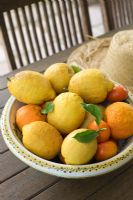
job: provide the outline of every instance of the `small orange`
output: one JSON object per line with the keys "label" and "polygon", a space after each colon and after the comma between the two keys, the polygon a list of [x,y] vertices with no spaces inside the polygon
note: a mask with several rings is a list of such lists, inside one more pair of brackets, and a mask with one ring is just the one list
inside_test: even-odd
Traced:
{"label": "small orange", "polygon": [[116,102],[125,100],[128,96],[128,91],[125,87],[121,85],[118,85],[114,87],[112,91],[108,93],[107,100],[111,102]]}
{"label": "small orange", "polygon": [[17,110],[16,115],[16,123],[19,129],[22,130],[22,127],[25,125],[35,121],[45,121],[45,117],[46,119],[45,115],[41,114],[41,110],[42,108],[40,106],[36,105],[26,105],[24,106],[23,106]]}
{"label": "small orange", "polygon": [[98,161],[103,161],[108,159],[116,155],[118,151],[118,147],[115,141],[111,140],[98,144],[97,151],[95,155],[95,159]]}
{"label": "small orange", "polygon": [[108,106],[105,110],[105,115],[107,123],[111,129],[111,134],[114,139],[125,139],[133,135],[133,107],[129,104],[122,102],[115,102]]}
{"label": "small orange", "polygon": [[106,130],[102,131],[99,132],[99,136],[97,138],[98,143],[104,142],[108,140],[109,140],[110,136],[110,128],[106,122],[102,120],[101,121],[99,125],[98,126],[95,120],[93,121],[88,124],[88,128],[93,130],[97,130],[102,128],[106,128]]}

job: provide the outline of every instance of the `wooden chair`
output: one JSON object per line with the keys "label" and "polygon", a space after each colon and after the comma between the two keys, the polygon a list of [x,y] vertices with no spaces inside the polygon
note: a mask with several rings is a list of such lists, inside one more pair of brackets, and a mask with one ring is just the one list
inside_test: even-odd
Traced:
{"label": "wooden chair", "polygon": [[103,13],[103,18],[105,29],[106,31],[118,28],[126,25],[131,24],[133,23],[133,0],[99,0],[101,5],[102,15]]}
{"label": "wooden chair", "polygon": [[26,65],[33,62],[51,55],[65,49],[76,45],[84,41],[87,34],[92,34],[89,17],[88,8],[88,0],[81,1],[83,0],[11,0],[13,1],[5,0],[0,0],[0,24],[8,55],[12,68],[15,69]]}

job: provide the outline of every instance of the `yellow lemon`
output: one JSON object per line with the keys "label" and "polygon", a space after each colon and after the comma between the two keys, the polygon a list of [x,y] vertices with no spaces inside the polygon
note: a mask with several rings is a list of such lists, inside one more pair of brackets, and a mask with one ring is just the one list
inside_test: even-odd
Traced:
{"label": "yellow lemon", "polygon": [[48,123],[52,125],[58,129],[62,134],[67,134],[69,133],[80,126],[84,119],[85,115],[85,111],[82,107],[81,103],[83,103],[83,101],[81,97],[74,93],[68,92],[58,95],[53,101],[54,105],[54,109],[53,111],[48,113],[48,118],[47,116],[48,122]]}
{"label": "yellow lemon", "polygon": [[52,86],[58,94],[59,93],[60,93],[64,91],[68,86],[70,79],[74,73],[72,69],[70,68],[69,67],[66,63],[57,63],[52,65],[45,71],[44,76],[46,78],[51,82]]}
{"label": "yellow lemon", "polygon": [[105,75],[104,73],[97,69],[85,69],[87,70],[83,70],[78,73],[75,74],[71,79],[69,85],[69,91],[72,92],[76,93],[80,96],[88,103],[100,103],[104,101],[107,96],[108,92],[112,90],[114,86],[113,82],[108,79]]}
{"label": "yellow lemon", "polygon": [[55,96],[56,95],[55,92],[50,83],[43,75],[37,72],[31,71],[23,71],[16,74],[14,78],[13,76],[9,82],[8,80],[8,88],[11,94],[16,97],[16,99],[20,101],[21,102],[28,104],[40,104],[44,102],[45,101],[52,100]]}
{"label": "yellow lemon", "polygon": [[36,121],[24,126],[22,129],[23,138],[22,140],[24,145],[28,150],[37,155],[44,158],[49,160],[52,159],[58,155],[60,151],[62,142],[62,137],[58,131],[52,126],[45,122],[41,121]]}
{"label": "yellow lemon", "polygon": [[89,129],[78,129],[72,132],[68,135],[67,135],[62,144],[61,149],[61,156],[63,160],[66,164],[71,164],[76,165],[85,164],[89,162],[92,159],[96,152],[97,148],[97,141],[98,140],[94,139],[87,143],[82,143],[78,141],[74,138],[73,137],[78,133],[83,132]]}

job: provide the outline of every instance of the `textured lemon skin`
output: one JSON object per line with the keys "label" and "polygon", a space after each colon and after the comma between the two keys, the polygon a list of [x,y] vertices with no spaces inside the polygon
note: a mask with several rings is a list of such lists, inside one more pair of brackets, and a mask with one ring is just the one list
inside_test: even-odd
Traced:
{"label": "textured lemon skin", "polygon": [[40,121],[36,121],[24,126],[22,129],[23,139],[23,143],[26,148],[33,153],[39,156],[49,160],[52,159],[58,155],[60,151],[62,142],[63,141],[62,137],[58,131],[52,126],[45,122]]}
{"label": "textured lemon skin", "polygon": [[71,92],[75,92],[85,100],[85,102],[90,103],[100,103],[104,101],[106,97],[108,92],[112,90],[114,86],[113,82],[112,82],[109,80],[107,78],[100,70],[96,69],[85,69],[87,70],[82,70],[82,71],[74,75],[71,79],[69,83],[69,91]]}
{"label": "textured lemon skin", "polygon": [[87,143],[82,143],[78,141],[74,138],[73,137],[78,133],[88,130],[89,129],[78,129],[72,132],[68,135],[67,135],[62,144],[61,150],[61,154],[65,163],[67,164],[71,164],[76,165],[85,164],[89,162],[92,159],[96,152],[97,148],[97,140],[95,139]]}
{"label": "textured lemon skin", "polygon": [[70,79],[74,73],[70,67],[69,69],[69,66],[65,63],[58,63],[51,65],[45,72],[44,74],[45,78],[46,78],[51,82],[52,86],[58,94],[64,91],[65,88],[67,88],[69,83]]}
{"label": "textured lemon skin", "polygon": [[53,102],[54,104],[54,108],[53,112],[49,112],[47,117],[48,123],[52,125],[58,129],[61,133],[65,135],[76,129],[80,126],[84,119],[85,115],[85,110],[82,108],[81,103],[83,103],[83,101],[81,97],[74,93],[68,92],[64,93],[63,93],[57,96]]}
{"label": "textured lemon skin", "polygon": [[16,99],[20,101],[21,102],[28,104],[39,104],[44,102],[45,101],[51,100],[56,96],[55,92],[50,83],[43,75],[37,72],[31,71],[23,71],[18,73],[15,75],[16,76],[11,78],[11,80],[10,82],[9,80],[7,85],[9,90],[12,95],[16,97]]}

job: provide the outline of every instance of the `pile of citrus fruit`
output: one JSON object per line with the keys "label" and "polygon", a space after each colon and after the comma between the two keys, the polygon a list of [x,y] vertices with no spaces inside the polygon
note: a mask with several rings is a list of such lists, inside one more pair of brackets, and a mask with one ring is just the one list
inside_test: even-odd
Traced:
{"label": "pile of citrus fruit", "polygon": [[133,107],[125,101],[128,97],[128,91],[124,86],[116,84],[110,80],[104,73],[97,69],[86,69],[82,70],[76,66],[69,66],[64,63],[56,63],[51,66],[42,74],[32,71],[23,71],[17,74],[8,81],[8,88],[10,92],[16,99],[25,104],[16,111],[16,124],[22,136],[22,143],[31,152],[43,158],[51,160],[59,156],[60,162],[67,164],[86,164],[92,162],[99,162],[110,158],[116,155],[119,151],[118,140],[124,140],[133,135]]}

